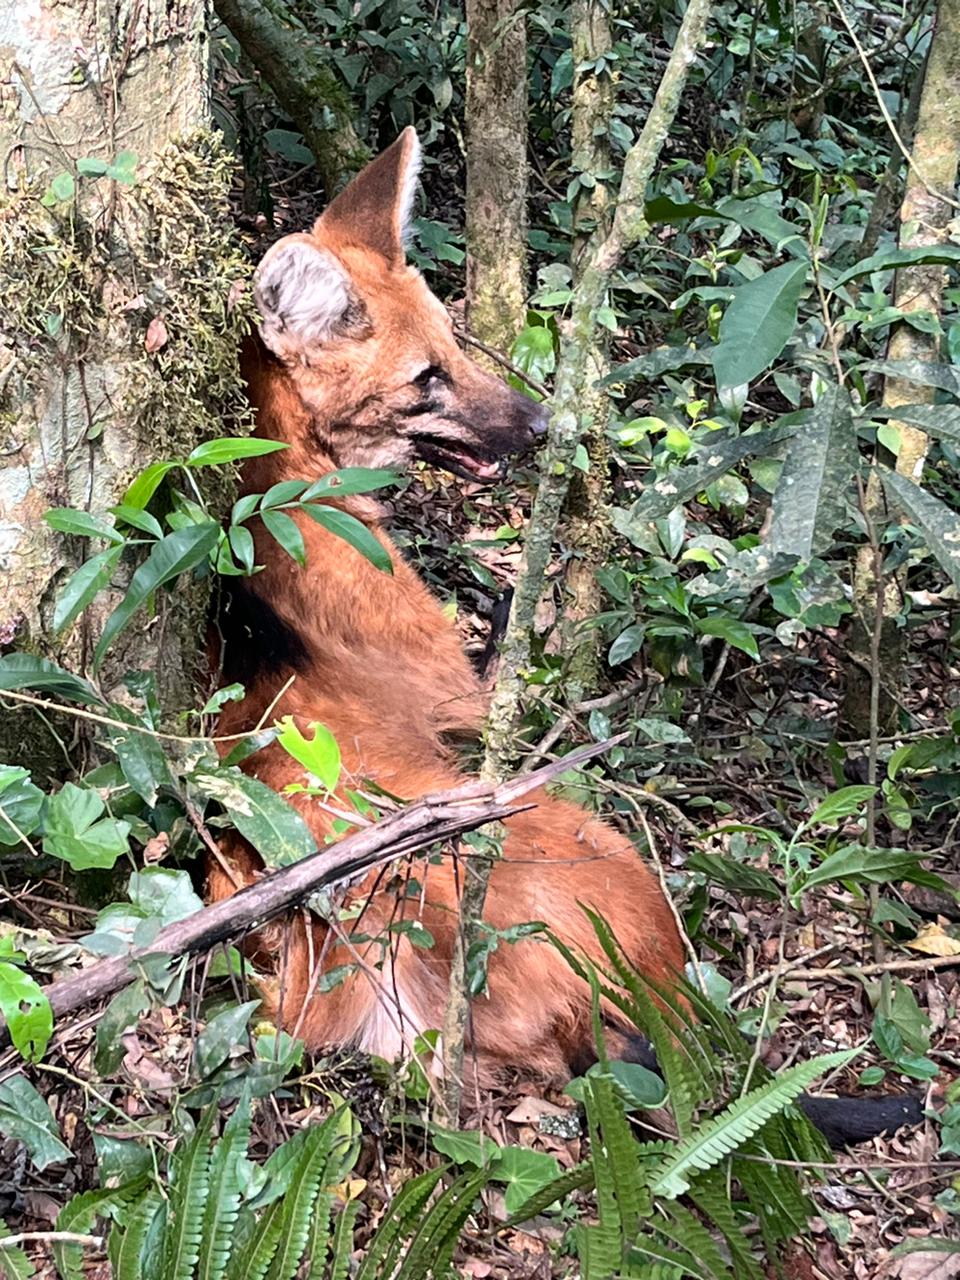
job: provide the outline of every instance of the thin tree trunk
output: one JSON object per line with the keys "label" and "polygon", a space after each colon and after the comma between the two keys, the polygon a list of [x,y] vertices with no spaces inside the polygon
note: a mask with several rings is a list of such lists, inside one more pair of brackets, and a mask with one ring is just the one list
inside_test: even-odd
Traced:
{"label": "thin tree trunk", "polygon": [[340,184],[362,165],[367,156],[353,129],[348,96],[329,67],[317,40],[302,27],[284,23],[270,7],[259,0],[213,0],[217,14],[298,127],[314,158],[328,195],[331,199]]}
{"label": "thin tree trunk", "polygon": [[[940,0],[927,61],[904,197],[900,212],[900,248],[942,244],[955,211],[953,205],[960,154],[960,0]],[[847,666],[843,719],[854,737],[863,738],[870,732],[871,641],[879,598],[882,612],[879,728],[882,733],[895,716],[896,703],[886,690],[896,690],[901,682],[903,653],[902,632],[896,621],[902,606],[905,581],[902,573],[894,576],[878,590],[873,549],[865,544],[857,553],[853,583],[854,615],[851,636],[852,661]],[[894,305],[905,312],[941,313],[945,273],[942,267],[921,265],[899,269],[894,283]],[[940,350],[939,334],[922,332],[901,321],[890,337],[888,358],[938,361]],[[920,480],[928,447],[928,435],[912,425],[890,420],[901,436],[895,467],[901,475]],[[901,379],[886,378],[883,401],[885,408],[933,400],[933,390]],[[876,470],[869,476],[865,499],[866,515],[876,525],[884,520],[884,497]]]}
{"label": "thin tree trunk", "polygon": [[478,338],[498,350],[508,351],[524,322],[527,292],[526,262],[527,122],[526,32],[524,10],[518,0],[467,0],[466,111],[467,180],[466,185],[467,325]]}
{"label": "thin tree trunk", "polygon": [[[566,597],[563,617],[564,651],[568,656],[566,694],[570,703],[577,703],[596,689],[600,670],[599,631],[588,624],[603,608],[603,592],[596,572],[606,563],[613,539],[608,510],[610,457],[608,440],[609,398],[592,384],[606,373],[606,341],[596,344],[596,363],[582,399],[583,439],[588,470],[573,471],[567,502],[567,541],[571,554],[566,575]],[[581,186],[574,205],[574,242],[572,260],[574,285],[579,284],[581,263],[588,250],[591,234],[609,227],[610,197],[604,176],[611,163],[608,133],[614,101],[613,83],[607,70],[597,72],[597,61],[613,47],[607,7],[599,0],[576,0],[569,9],[574,71],[572,114],[572,157],[574,174],[584,175],[589,184]]]}
{"label": "thin tree trunk", "polygon": [[[486,747],[481,777],[493,783],[508,775],[515,756],[515,731],[520,718],[524,671],[529,664],[533,621],[569,481],[572,460],[581,437],[583,391],[595,378],[598,312],[606,300],[610,278],[626,251],[648,232],[643,210],[646,188],[678,108],[687,73],[704,38],[711,7],[710,0],[689,0],[670,59],[640,138],[627,155],[610,230],[593,234],[583,257],[579,281],[573,295],[571,324],[562,342],[549,436],[540,461],[540,483],[529,523],[486,732]],[[494,858],[473,868],[474,883],[468,901],[461,904],[461,925],[451,967],[450,999],[444,1029],[443,1057],[445,1070],[462,1061],[466,1013],[466,959],[482,919],[486,890]],[[445,1108],[450,1119],[459,1113],[460,1072],[445,1079]]]}
{"label": "thin tree trunk", "polygon": [[[17,0],[8,20],[0,18],[0,93],[11,108],[0,115],[0,153],[5,159],[0,198],[0,546],[3,572],[0,643],[82,668],[88,660],[106,607],[118,603],[131,567],[120,562],[102,608],[92,608],[63,637],[53,634],[52,613],[58,589],[88,553],[88,542],[53,532],[41,519],[48,507],[71,506],[102,514],[119,500],[133,476],[154,459],[185,457],[200,436],[222,432],[222,415],[238,394],[237,333],[244,306],[233,305],[246,268],[232,240],[227,202],[233,166],[210,127],[209,11],[205,0],[187,0],[176,6],[150,0],[128,9],[92,6],[81,0],[42,0],[42,6]],[[130,628],[103,677],[107,689],[126,670],[154,670],[166,706],[190,706],[206,606],[202,591],[158,596],[156,616]],[[30,711],[0,714],[0,758],[33,766],[49,776],[64,769],[64,745],[46,720]],[[118,158],[120,178],[90,172]]]}

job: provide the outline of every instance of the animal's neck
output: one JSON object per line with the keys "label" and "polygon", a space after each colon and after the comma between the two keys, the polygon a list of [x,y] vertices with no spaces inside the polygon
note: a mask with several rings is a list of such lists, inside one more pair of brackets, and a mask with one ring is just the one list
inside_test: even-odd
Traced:
{"label": "animal's neck", "polygon": [[[389,554],[394,571],[388,574],[304,512],[292,513],[306,545],[306,567],[300,568],[261,527],[254,529],[256,560],[264,569],[250,580],[250,588],[297,636],[309,658],[299,683],[316,687],[351,686],[355,699],[381,709],[396,702],[396,724],[427,720],[436,731],[474,727],[483,716],[484,702],[455,630],[421,580],[402,559],[380,525],[384,513],[376,501],[362,494],[336,503],[366,525]],[[282,480],[313,480],[337,467],[335,458],[318,451],[316,426],[286,372],[261,360],[247,371],[251,397],[258,410],[258,434],[283,441],[289,448],[246,462],[240,485],[248,493],[262,492]]]}

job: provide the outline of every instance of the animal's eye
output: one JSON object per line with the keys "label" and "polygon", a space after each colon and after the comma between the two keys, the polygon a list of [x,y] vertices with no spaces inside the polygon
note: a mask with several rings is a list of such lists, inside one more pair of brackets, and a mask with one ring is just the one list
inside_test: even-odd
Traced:
{"label": "animal's eye", "polygon": [[420,372],[413,380],[413,385],[422,390],[427,390],[433,382],[444,382],[448,379],[444,371],[439,365],[429,365]]}

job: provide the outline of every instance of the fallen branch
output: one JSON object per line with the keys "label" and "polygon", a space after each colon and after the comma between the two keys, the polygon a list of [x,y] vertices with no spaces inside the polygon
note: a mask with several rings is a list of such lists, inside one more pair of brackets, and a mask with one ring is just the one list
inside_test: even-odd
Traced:
{"label": "fallen branch", "polygon": [[[155,954],[175,956],[206,951],[215,945],[259,926],[299,905],[318,889],[351,879],[356,874],[530,807],[515,802],[567,769],[605,752],[621,738],[586,746],[532,774],[495,785],[473,780],[451,791],[424,797],[395,813],[286,868],[274,872],[233,895],[159,931],[152,943],[125,955],[109,958],[47,986],[44,990],[57,1019],[120,990],[138,977],[138,961]],[[0,1046],[8,1041],[7,1029],[0,1024]]]}

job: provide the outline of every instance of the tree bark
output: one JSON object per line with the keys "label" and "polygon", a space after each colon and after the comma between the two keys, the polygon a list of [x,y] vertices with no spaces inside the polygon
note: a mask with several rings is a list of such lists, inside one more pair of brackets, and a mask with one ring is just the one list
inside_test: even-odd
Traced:
{"label": "tree bark", "polygon": [[347,96],[329,67],[317,39],[300,26],[287,25],[270,7],[259,0],[214,0],[217,14],[300,130],[307,146],[312,152],[328,196],[331,200],[341,183],[363,164],[367,156],[355,133],[350,116]]}
{"label": "tree bark", "polygon": [[[571,553],[566,575],[566,597],[562,625],[567,663],[566,698],[573,705],[597,689],[600,667],[599,631],[588,622],[602,611],[603,593],[596,571],[606,563],[613,540],[609,517],[610,459],[608,438],[609,398],[593,385],[607,372],[606,343],[602,338],[596,344],[594,367],[582,395],[583,441],[587,458],[587,471],[573,471],[566,505],[568,545]],[[574,238],[572,261],[574,287],[580,282],[580,266],[595,230],[602,234],[609,228],[610,196],[604,176],[611,164],[608,131],[614,103],[614,87],[608,71],[597,72],[597,61],[612,49],[612,35],[606,6],[598,0],[576,0],[569,9],[574,71],[572,114],[572,159],[574,172],[590,180],[578,190],[573,212]]]}
{"label": "tree bark", "polygon": [[467,0],[466,113],[466,162],[467,324],[477,337],[494,348],[508,352],[525,318],[527,287],[526,271],[527,121],[526,34],[524,10],[518,0]]}
{"label": "tree bark", "polygon": [[[954,209],[960,143],[960,0],[940,0],[926,65],[901,213],[900,248],[934,246],[945,242]],[[866,738],[871,732],[871,685],[874,679],[880,683],[879,722],[872,730],[883,733],[896,714],[895,692],[901,682],[903,653],[902,632],[896,623],[904,600],[905,576],[902,572],[878,587],[873,548],[864,544],[856,558],[853,581],[854,616],[851,631],[851,662],[847,665],[842,719],[854,738]],[[899,269],[894,281],[894,305],[906,313],[925,311],[937,318],[941,313],[945,273],[943,267],[918,265]],[[940,352],[939,334],[922,332],[901,321],[891,335],[887,358],[937,362]],[[899,433],[900,443],[894,465],[899,474],[920,481],[928,448],[928,435],[912,425],[890,420]],[[892,377],[885,380],[883,407],[933,401],[933,389]],[[866,515],[875,526],[885,521],[885,501],[876,468],[869,475],[865,498]],[[880,670],[871,674],[871,644],[878,605],[881,611]]]}
{"label": "tree bark", "polygon": [[[0,189],[0,553],[4,588],[0,608],[0,647],[26,649],[75,668],[85,667],[105,614],[122,596],[131,566],[120,563],[105,597],[63,636],[53,635],[52,610],[59,588],[88,553],[87,541],[53,532],[41,519],[47,508],[69,506],[101,514],[118,502],[132,477],[153,460],[185,456],[201,436],[223,432],[222,415],[238,402],[237,341],[246,306],[234,304],[247,268],[233,241],[227,202],[233,167],[211,130],[207,0],[187,0],[176,6],[153,0],[128,8],[89,5],[82,0],[17,0],[0,18],[0,154],[5,160]],[[127,669],[154,670],[165,705],[190,706],[206,607],[202,592],[158,598],[156,616],[130,628],[103,675],[107,689]],[[23,711],[0,716],[0,759],[31,765],[51,777],[64,769],[63,745],[45,718]],[[120,179],[90,171],[118,159]]]}

